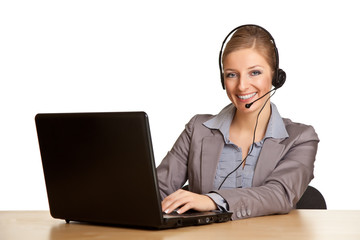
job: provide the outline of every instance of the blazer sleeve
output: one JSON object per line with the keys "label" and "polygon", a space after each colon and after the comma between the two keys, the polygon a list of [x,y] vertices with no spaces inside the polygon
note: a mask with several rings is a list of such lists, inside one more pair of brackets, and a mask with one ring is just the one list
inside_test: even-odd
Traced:
{"label": "blazer sleeve", "polygon": [[311,126],[302,125],[301,129],[297,131],[298,136],[294,138],[295,140],[288,144],[285,144],[285,148],[281,158],[271,173],[265,179],[263,183],[259,186],[248,188],[227,189],[214,191],[222,196],[227,202],[229,206],[229,210],[234,213],[232,218],[236,219],[259,216],[273,214],[282,214],[287,213],[296,206],[296,204],[306,189],[313,176],[314,163],[319,140],[315,131]]}
{"label": "blazer sleeve", "polygon": [[184,130],[178,138],[174,145],[157,168],[157,174],[160,193],[162,199],[179,189],[184,185],[188,178],[187,170],[188,164],[188,159],[191,137],[192,135],[194,122],[197,120],[195,115],[186,125]]}

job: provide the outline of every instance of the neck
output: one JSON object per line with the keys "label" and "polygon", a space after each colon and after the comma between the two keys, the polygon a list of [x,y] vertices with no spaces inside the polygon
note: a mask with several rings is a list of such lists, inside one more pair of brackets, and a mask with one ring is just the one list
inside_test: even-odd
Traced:
{"label": "neck", "polygon": [[[232,127],[238,131],[239,132],[246,134],[253,134],[256,123],[256,121],[260,110],[248,113],[241,111],[237,110],[235,114],[234,118],[232,122]],[[271,114],[271,109],[270,102],[267,102],[264,108],[260,114],[259,116],[258,123],[256,131],[256,141],[260,141],[265,135],[267,127]]]}

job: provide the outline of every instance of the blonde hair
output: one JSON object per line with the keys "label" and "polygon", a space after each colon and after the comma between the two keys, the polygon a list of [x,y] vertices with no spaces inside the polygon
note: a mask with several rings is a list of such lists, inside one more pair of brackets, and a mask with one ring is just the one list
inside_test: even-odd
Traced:
{"label": "blonde hair", "polygon": [[274,41],[271,35],[267,31],[262,28],[258,26],[252,25],[248,25],[241,27],[236,31],[231,38],[228,42],[223,52],[222,61],[223,65],[224,60],[228,54],[237,50],[250,48],[255,50],[264,57],[267,62],[273,71],[275,73],[277,62],[275,51],[275,46]]}

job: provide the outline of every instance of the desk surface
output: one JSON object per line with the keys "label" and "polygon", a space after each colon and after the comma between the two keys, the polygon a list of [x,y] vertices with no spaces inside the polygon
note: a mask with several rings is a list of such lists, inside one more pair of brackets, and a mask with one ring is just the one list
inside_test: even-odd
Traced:
{"label": "desk surface", "polygon": [[62,239],[163,239],[204,239],[208,240],[215,239],[275,239],[279,240],[284,239],[290,240],[304,239],[308,240],[315,239],[344,239],[348,240],[355,239],[360,240],[360,210],[354,211],[320,210],[293,210],[289,214],[283,215],[279,215],[267,216],[207,225],[165,230],[146,230],[92,225],[79,223],[73,223],[67,224],[62,220],[54,219],[50,216],[48,211],[0,211],[0,240],[32,239],[41,240],[49,239],[53,240]]}

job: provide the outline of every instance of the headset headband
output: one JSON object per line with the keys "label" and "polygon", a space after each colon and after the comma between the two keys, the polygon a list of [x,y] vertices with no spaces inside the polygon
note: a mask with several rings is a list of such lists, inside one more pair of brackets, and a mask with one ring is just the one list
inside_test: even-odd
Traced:
{"label": "headset headband", "polygon": [[260,26],[252,24],[245,24],[247,25],[242,25],[235,28],[227,35],[222,44],[219,55],[219,64],[221,81],[223,89],[225,89],[224,76],[222,62],[223,49],[226,42],[229,37],[236,31],[241,28],[250,26],[259,28],[269,35],[272,44],[273,42],[276,63],[275,64],[275,72],[274,76],[272,80],[272,85],[277,89],[281,87],[284,83],[286,79],[286,73],[281,69],[279,69],[279,58],[278,51],[276,46],[275,41],[271,34],[264,28]]}

